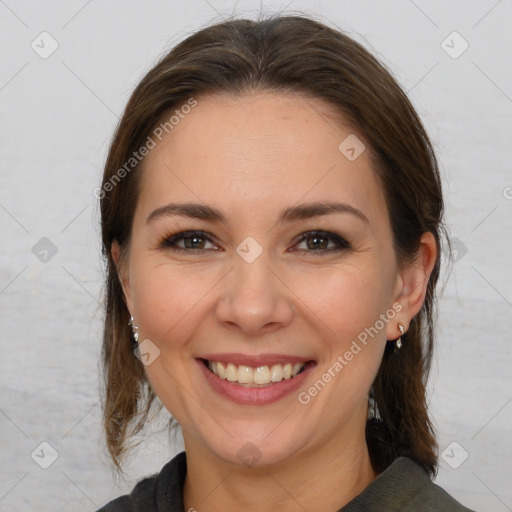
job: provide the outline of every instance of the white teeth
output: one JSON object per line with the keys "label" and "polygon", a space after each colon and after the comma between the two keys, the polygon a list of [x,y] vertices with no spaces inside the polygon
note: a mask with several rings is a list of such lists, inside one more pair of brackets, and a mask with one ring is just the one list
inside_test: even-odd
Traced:
{"label": "white teeth", "polygon": [[274,382],[278,382],[282,380],[283,378],[283,369],[282,365],[276,364],[278,365],[273,365],[271,369],[270,368],[271,377],[271,381]]}
{"label": "white teeth", "polygon": [[[226,374],[225,379],[229,381],[233,382],[237,381],[238,374],[236,366],[230,363],[228,363],[226,369]],[[216,363],[211,363],[212,365]]]}
{"label": "white teeth", "polygon": [[277,364],[270,366],[260,366],[255,368],[244,365],[237,366],[231,363],[224,365],[223,363],[214,361],[208,361],[208,368],[216,375],[220,378],[232,382],[236,382],[247,387],[263,387],[272,383],[280,382],[283,378],[287,380],[297,375],[304,367],[306,363],[298,363]]}
{"label": "white teeth", "polygon": [[300,372],[304,365],[303,363],[297,363],[293,365],[292,370],[292,375],[294,376],[298,374]]}
{"label": "white teeth", "polygon": [[268,384],[270,381],[270,371],[268,366],[262,366],[260,367],[254,368],[253,373],[253,382],[257,384]]}
{"label": "white teeth", "polygon": [[242,365],[241,364],[238,368],[238,379],[237,379],[239,383],[248,384],[252,383],[253,381],[253,369],[250,367]]}

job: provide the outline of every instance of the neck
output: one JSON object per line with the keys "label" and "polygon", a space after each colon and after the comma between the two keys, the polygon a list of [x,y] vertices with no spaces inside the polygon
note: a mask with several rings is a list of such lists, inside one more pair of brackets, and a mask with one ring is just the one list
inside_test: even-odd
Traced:
{"label": "neck", "polygon": [[318,512],[331,512],[344,506],[367,487],[376,476],[371,464],[365,439],[348,439],[342,435],[333,437],[329,442],[320,446],[313,446],[307,450],[288,458],[280,464],[249,468],[228,463],[218,458],[202,445],[197,445],[184,435],[187,458],[187,473],[184,489],[184,503],[186,512],[200,511],[218,512],[228,510],[243,510],[247,512],[278,509],[301,512],[305,510],[314,510]]}

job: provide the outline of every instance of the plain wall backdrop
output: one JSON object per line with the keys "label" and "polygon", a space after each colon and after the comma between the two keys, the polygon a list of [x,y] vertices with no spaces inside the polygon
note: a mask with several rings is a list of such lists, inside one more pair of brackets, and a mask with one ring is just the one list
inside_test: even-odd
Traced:
{"label": "plain wall backdrop", "polygon": [[166,50],[195,30],[230,15],[256,17],[261,13],[303,12],[345,30],[382,59],[409,94],[436,146],[445,187],[448,223],[456,260],[440,304],[438,347],[430,382],[431,411],[437,427],[441,455],[438,482],[459,500],[474,509],[489,512],[512,510],[510,478],[512,471],[512,390],[510,330],[512,323],[512,234],[512,143],[512,2],[508,0],[456,1],[307,1],[159,0],[141,1],[101,0],[46,1],[0,0],[0,121],[0,352],[0,511],[89,511],[130,490],[138,478],[157,472],[183,446],[179,435],[175,444],[155,428],[129,459],[126,479],[113,480],[102,437],[99,395],[99,358],[102,316],[101,301],[103,272],[100,252],[98,202],[92,191],[99,185],[110,138],[133,87]]}

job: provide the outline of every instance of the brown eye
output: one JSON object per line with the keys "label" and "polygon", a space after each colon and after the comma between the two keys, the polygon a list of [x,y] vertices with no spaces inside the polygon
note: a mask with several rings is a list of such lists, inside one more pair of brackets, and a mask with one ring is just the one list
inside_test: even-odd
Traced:
{"label": "brown eye", "polygon": [[314,236],[306,238],[308,249],[315,250],[325,250],[327,249],[329,244],[329,240],[327,237],[323,236]]}
{"label": "brown eye", "polygon": [[[201,252],[209,250],[216,249],[216,247],[206,233],[199,231],[185,231],[166,237],[162,242],[160,247],[180,251],[194,252],[196,251]],[[210,244],[214,247],[207,247],[207,244]]]}
{"label": "brown eye", "polygon": [[299,248],[299,250],[304,250],[308,252],[323,254],[321,253],[336,251],[344,249],[350,249],[350,245],[341,237],[333,233],[318,231],[310,231],[312,232],[302,233],[298,247],[305,242],[306,248]]}
{"label": "brown eye", "polygon": [[183,240],[185,248],[198,249],[204,249],[204,248],[206,241],[204,237],[193,235],[195,236],[183,237]]}

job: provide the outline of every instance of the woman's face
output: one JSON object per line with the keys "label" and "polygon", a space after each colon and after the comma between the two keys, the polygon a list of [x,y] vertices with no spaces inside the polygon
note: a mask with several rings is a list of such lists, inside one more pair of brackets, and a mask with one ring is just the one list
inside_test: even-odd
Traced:
{"label": "woman's face", "polygon": [[[364,441],[368,393],[380,363],[386,340],[398,338],[401,306],[398,302],[404,287],[393,248],[391,227],[383,192],[370,166],[370,156],[350,129],[340,126],[324,102],[292,94],[252,93],[236,98],[225,96],[203,96],[146,157],[126,265],[121,269],[128,306],[139,328],[142,357],[152,389],[182,427],[187,450],[194,446],[200,453],[238,464],[275,464],[296,456]],[[205,364],[215,363],[216,376]],[[289,379],[290,368],[297,375]]]}

